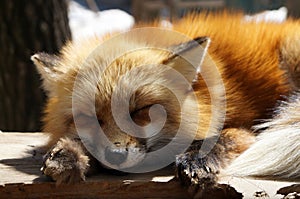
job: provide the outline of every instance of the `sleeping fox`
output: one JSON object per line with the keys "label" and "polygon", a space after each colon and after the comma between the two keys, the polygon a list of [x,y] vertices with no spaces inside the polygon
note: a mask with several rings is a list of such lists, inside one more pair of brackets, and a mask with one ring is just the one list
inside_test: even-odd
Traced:
{"label": "sleeping fox", "polygon": [[[263,130],[253,130],[254,125],[270,126],[270,130],[261,136],[263,140],[258,141],[251,153],[246,153],[236,160],[227,172],[235,175],[234,169],[242,175],[270,176],[299,178],[299,145],[295,140],[300,137],[298,118],[286,116],[295,113],[293,105],[266,125],[262,124],[263,120],[272,118],[274,109],[295,87],[289,77],[286,68],[295,68],[300,62],[300,23],[291,19],[282,24],[245,22],[242,14],[224,12],[212,14],[192,14],[174,23],[172,30],[159,28],[155,23],[146,25],[153,28],[140,27],[125,33],[116,34],[102,38],[91,38],[75,43],[69,42],[61,51],[60,56],[41,53],[33,55],[32,59],[43,79],[43,87],[49,96],[44,115],[44,131],[50,135],[42,171],[58,183],[72,183],[84,180],[86,175],[96,169],[95,165],[125,172],[145,172],[159,168],[154,167],[160,162],[163,167],[175,161],[175,175],[186,186],[213,186],[221,169],[226,168],[232,161],[256,142],[256,135]],[[268,170],[268,165],[259,170],[257,157],[263,158],[255,151],[262,151],[269,156],[265,161],[273,161],[271,157],[278,157],[276,171]],[[256,173],[242,172],[239,166],[257,169]],[[288,164],[284,159],[290,155],[293,159]],[[285,125],[293,127],[285,132]],[[293,170],[286,168],[293,164]],[[282,150],[276,150],[282,146],[286,148]],[[287,154],[280,156],[281,151]],[[292,137],[288,139],[290,132]]]}

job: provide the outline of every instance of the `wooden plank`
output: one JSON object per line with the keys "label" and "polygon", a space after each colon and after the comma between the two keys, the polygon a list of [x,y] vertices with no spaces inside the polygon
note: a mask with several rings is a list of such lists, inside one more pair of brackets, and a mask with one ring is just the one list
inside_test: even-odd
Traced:
{"label": "wooden plank", "polygon": [[48,139],[46,135],[41,133],[0,133],[0,184],[13,183],[31,183],[38,179],[41,175],[40,168],[42,160],[42,152],[38,148],[38,146],[42,146]]}
{"label": "wooden plank", "polygon": [[[186,198],[187,194],[186,189],[182,188],[179,182],[174,179],[173,172],[173,168],[169,168],[154,172],[145,174],[134,174],[119,176],[105,174],[101,174],[87,178],[87,181],[78,184],[70,185],[63,184],[58,187],[40,172],[43,153],[39,147],[43,145],[48,139],[46,135],[42,133],[0,133],[0,198],[40,198],[44,197],[57,198]],[[297,182],[280,182],[238,178],[230,177],[224,177],[219,182],[228,184],[244,195],[244,198],[254,198],[255,193],[263,191],[267,193],[270,198],[282,198],[282,195],[277,195],[276,192],[280,188],[294,184]]]}
{"label": "wooden plank", "polygon": [[10,184],[0,187],[1,198],[42,198],[46,197],[55,198],[120,198],[134,198],[139,199],[143,197],[160,198],[186,198],[185,190],[182,189],[178,183],[174,181],[167,184],[166,183],[148,182],[149,183],[139,182],[125,183],[116,181],[114,182],[87,182],[70,185],[63,184],[59,186],[57,186],[53,183],[20,184]]}
{"label": "wooden plank", "polygon": [[172,170],[167,171],[165,170],[149,173],[142,175],[135,174],[122,176],[118,176],[106,174],[102,174],[88,178],[86,182],[73,185],[63,185],[57,186],[47,178],[40,172],[43,151],[39,149],[48,139],[46,135],[41,133],[0,133],[0,198],[11,198],[28,197],[32,198],[41,197],[70,198],[92,198],[96,197],[111,198],[140,198],[147,195],[152,198],[184,198],[186,192],[177,181],[167,182],[173,179]]}

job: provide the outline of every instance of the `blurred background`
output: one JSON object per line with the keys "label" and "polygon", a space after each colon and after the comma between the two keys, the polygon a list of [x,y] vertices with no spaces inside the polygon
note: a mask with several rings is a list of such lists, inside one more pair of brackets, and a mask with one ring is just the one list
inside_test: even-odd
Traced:
{"label": "blurred background", "polygon": [[15,0],[0,0],[0,130],[4,132],[9,131],[40,131],[42,126],[41,119],[42,114],[42,109],[45,104],[46,97],[41,88],[40,78],[30,60],[30,56],[37,52],[58,53],[60,49],[66,41],[71,40],[75,42],[81,38],[93,35],[102,36],[110,32],[127,30],[135,25],[135,23],[150,21],[154,19],[161,20],[163,26],[172,26],[172,21],[179,19],[187,13],[191,11],[197,12],[208,11],[216,11],[225,9],[245,11],[245,20],[252,20],[259,21],[263,20],[270,21],[277,23],[283,23],[287,17],[292,17],[296,18],[300,17],[300,0],[75,0],[29,0],[25,1]]}

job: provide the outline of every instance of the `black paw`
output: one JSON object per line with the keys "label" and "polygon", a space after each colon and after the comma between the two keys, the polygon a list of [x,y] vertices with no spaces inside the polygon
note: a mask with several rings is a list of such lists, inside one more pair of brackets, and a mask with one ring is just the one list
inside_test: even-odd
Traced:
{"label": "black paw", "polygon": [[74,183],[82,181],[85,179],[85,174],[89,166],[88,163],[89,159],[84,153],[80,144],[76,141],[69,139],[61,139],[44,157],[44,162],[43,166],[41,170],[44,174],[51,177],[57,184],[66,183]]}
{"label": "black paw", "polygon": [[185,153],[177,156],[176,159],[176,177],[186,186],[195,185],[212,185],[216,184],[218,171],[218,163],[212,160],[208,157],[207,156],[201,157],[198,153],[196,154],[192,152],[187,152]]}
{"label": "black paw", "polygon": [[214,154],[210,154],[207,156],[200,157],[199,152],[193,151],[191,152],[187,152],[176,157],[176,176],[187,189],[192,198],[197,199],[207,198],[214,199],[239,199],[243,198],[243,195],[235,190],[234,188],[228,185],[222,184],[217,184],[217,174],[219,173],[220,163],[216,155],[215,157]]}

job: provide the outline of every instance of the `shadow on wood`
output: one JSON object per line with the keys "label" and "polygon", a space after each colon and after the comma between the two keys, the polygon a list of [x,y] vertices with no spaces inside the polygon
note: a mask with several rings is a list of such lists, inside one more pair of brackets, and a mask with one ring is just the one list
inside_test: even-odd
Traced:
{"label": "shadow on wood", "polygon": [[[143,174],[115,175],[102,173],[94,176],[88,177],[86,182],[72,185],[63,184],[58,187],[40,172],[40,168],[42,164],[42,158],[43,150],[39,147],[45,144],[48,138],[44,133],[0,133],[0,198],[41,198],[45,197],[56,198],[188,198],[187,189],[182,187],[180,183],[174,179],[174,168],[170,167],[157,171]],[[253,198],[255,193],[265,192],[272,198],[282,198],[282,196],[275,194],[279,188],[288,186],[294,184],[293,182],[279,182],[229,177],[220,180],[220,184],[215,189],[205,188],[198,192],[202,198],[242,198],[241,192],[245,198]],[[295,191],[300,191],[298,187]]]}

